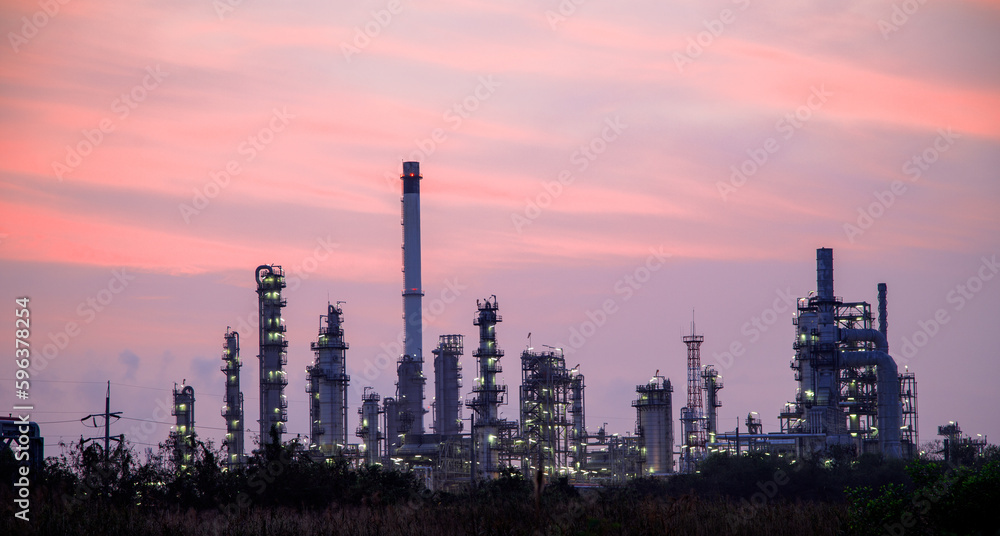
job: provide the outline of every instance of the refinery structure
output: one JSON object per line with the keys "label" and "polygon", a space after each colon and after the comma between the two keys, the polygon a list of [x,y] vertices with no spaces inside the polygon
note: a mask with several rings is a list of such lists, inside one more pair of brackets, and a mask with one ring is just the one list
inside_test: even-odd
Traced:
{"label": "refinery structure", "polygon": [[[918,455],[916,382],[913,373],[900,373],[887,344],[887,285],[877,285],[877,309],[864,301],[846,301],[834,294],[833,250],[824,248],[816,250],[817,290],[798,300],[793,323],[790,399],[777,416],[781,431],[763,434],[760,416],[748,413],[745,431],[720,429],[718,414],[723,378],[713,366],[700,363],[703,340],[692,319],[690,334],[680,337],[675,359],[686,359],[683,405],[674,413],[673,383],[657,371],[634,388],[635,432],[621,435],[586,427],[585,379],[579,365],[568,366],[562,348],[526,348],[512,361],[498,344],[497,331],[502,322],[499,300],[494,295],[476,301],[470,325],[478,329],[478,341],[459,334],[440,334],[429,355],[434,377],[429,427],[425,421],[427,381],[424,365],[420,231],[420,168],[418,162],[404,162],[402,177],[403,274],[402,307],[404,352],[396,362],[396,392],[380,394],[366,385],[360,400],[349,400],[349,332],[345,332],[343,302],[329,303],[319,322],[318,338],[311,345],[315,360],[305,369],[310,435],[299,446],[315,460],[344,460],[355,466],[378,464],[418,474],[432,489],[453,489],[515,469],[529,476],[542,472],[546,478],[566,477],[573,483],[610,483],[642,476],[667,477],[672,474],[697,472],[701,462],[712,453],[763,451],[785,456],[813,457],[833,449],[861,454],[874,453],[890,458],[909,458]],[[283,319],[285,275],[280,265],[260,265],[255,272],[259,309],[259,444],[282,440],[287,420],[285,323]],[[225,376],[226,467],[237,470],[246,460],[239,334],[227,329],[221,369]],[[172,433],[177,464],[182,467],[190,459],[194,421],[194,390],[188,385],[175,390],[176,429]],[[509,369],[520,366],[520,385],[510,387],[497,380],[505,362]],[[517,421],[500,416],[512,389],[518,393]],[[468,344],[472,360],[461,366]],[[471,381],[463,385],[463,369]]]}

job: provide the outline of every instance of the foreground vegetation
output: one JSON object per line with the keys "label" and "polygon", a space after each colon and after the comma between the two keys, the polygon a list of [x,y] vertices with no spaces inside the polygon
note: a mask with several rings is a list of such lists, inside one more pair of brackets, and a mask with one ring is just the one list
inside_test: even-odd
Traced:
{"label": "foreground vegetation", "polygon": [[252,458],[244,472],[223,472],[215,452],[203,445],[188,471],[177,473],[161,454],[138,463],[132,450],[119,447],[106,460],[98,448],[73,449],[59,458],[50,458],[41,473],[33,475],[30,523],[12,517],[14,463],[6,451],[0,456],[1,498],[4,512],[0,534],[170,535],[191,534],[222,535],[424,534],[433,535],[485,534],[757,534],[792,535],[947,534],[1000,535],[1000,518],[993,512],[1000,501],[1000,454],[995,447],[961,467],[932,461],[885,462],[876,457],[849,458],[832,454],[828,459],[793,463],[769,455],[714,456],[705,461],[700,474],[676,476],[666,480],[638,479],[617,487],[578,488],[556,479],[540,491],[515,472],[459,493],[433,493],[423,488],[412,475],[373,467],[356,470],[343,463],[316,463],[297,453],[293,446],[274,447]]}

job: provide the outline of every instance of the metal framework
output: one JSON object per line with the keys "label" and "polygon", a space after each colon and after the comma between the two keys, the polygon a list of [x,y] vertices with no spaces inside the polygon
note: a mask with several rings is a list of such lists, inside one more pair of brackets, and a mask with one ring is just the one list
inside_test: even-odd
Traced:
{"label": "metal framework", "polygon": [[502,370],[499,360],[505,353],[497,347],[495,327],[501,320],[495,295],[482,301],[477,300],[478,312],[472,324],[479,327],[480,337],[480,344],[473,355],[477,361],[477,376],[473,388],[473,397],[465,403],[473,412],[472,432],[473,436],[472,446],[474,459],[473,473],[477,479],[495,478],[499,470],[499,434],[507,425],[506,420],[499,418],[499,407],[506,403],[507,386],[497,384],[496,377]]}
{"label": "metal framework", "polygon": [[306,391],[309,395],[311,431],[311,448],[327,458],[341,454],[347,445],[347,412],[348,404],[347,393],[350,376],[346,374],[346,351],[350,345],[344,340],[343,321],[343,312],[339,301],[336,305],[328,303],[327,315],[320,315],[320,324],[317,341],[310,344],[315,356],[314,364],[306,368],[307,376]]}
{"label": "metal framework", "polygon": [[224,403],[220,412],[226,422],[227,432],[223,443],[227,450],[225,465],[228,469],[232,470],[245,463],[244,444],[244,423],[243,396],[240,386],[240,371],[242,363],[239,357],[239,333],[227,328],[223,350],[222,359],[225,363],[219,368],[226,375],[226,391]]}
{"label": "metal framework", "polygon": [[711,443],[715,442],[715,437],[718,432],[718,408],[722,406],[721,401],[718,396],[718,391],[723,388],[722,378],[715,369],[713,365],[705,365],[702,369],[701,376],[705,393],[705,429],[708,442]]}
{"label": "metal framework", "polygon": [[569,453],[571,470],[575,473],[585,470],[587,458],[587,432],[585,422],[585,379],[583,374],[579,372],[579,364],[570,370],[570,402],[569,411],[571,423]]}
{"label": "metal framework", "polygon": [[795,356],[790,365],[799,384],[794,401],[787,403],[779,416],[781,432],[787,434],[808,434],[816,437],[802,440],[811,444],[806,453],[822,449],[829,445],[851,446],[857,453],[880,452],[889,456],[913,456],[916,452],[916,383],[912,373],[899,375],[894,362],[888,354],[886,288],[884,283],[878,284],[878,330],[874,329],[874,319],[868,302],[845,302],[833,293],[833,251],[823,247],[817,251],[817,294],[798,299],[793,323],[796,327],[796,337],[793,346]]}
{"label": "metal framework", "polygon": [[572,378],[566,367],[562,351],[558,349],[550,351],[536,352],[529,349],[521,354],[522,374],[520,397],[521,437],[526,449],[522,467],[527,475],[541,470],[548,476],[565,476],[571,472],[570,447],[573,425],[569,415]]}
{"label": "metal framework", "polygon": [[282,316],[282,310],[286,303],[281,294],[286,285],[284,272],[279,265],[261,265],[256,270],[257,293],[259,298],[259,329],[260,399],[259,441],[262,446],[271,441],[271,432],[275,430],[279,444],[287,421],[287,401],[284,391],[287,381],[286,372],[283,368],[287,363],[287,341],[284,334],[286,330]]}
{"label": "metal framework", "polygon": [[696,471],[697,465],[705,457],[706,445],[706,438],[702,399],[700,347],[704,340],[704,336],[696,335],[694,322],[692,320],[691,335],[681,338],[687,347],[687,406],[681,409],[681,420],[684,437],[684,443],[681,451],[680,472],[685,473],[692,473]]}
{"label": "metal framework", "polygon": [[901,444],[904,457],[913,458],[919,456],[919,449],[917,396],[917,384],[913,373],[907,371],[900,375],[900,391],[902,410]]}

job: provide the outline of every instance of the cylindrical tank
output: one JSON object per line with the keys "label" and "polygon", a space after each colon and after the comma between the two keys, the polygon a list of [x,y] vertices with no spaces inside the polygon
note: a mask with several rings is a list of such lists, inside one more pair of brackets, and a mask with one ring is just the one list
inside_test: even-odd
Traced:
{"label": "cylindrical tank", "polygon": [[435,383],[434,424],[435,432],[444,437],[456,435],[462,431],[462,422],[460,416],[460,404],[459,400],[461,383],[461,369],[459,360],[463,352],[463,335],[440,335],[438,347],[434,352]]}
{"label": "cylindrical tank", "polygon": [[673,472],[673,453],[672,388],[670,381],[661,376],[655,376],[648,384],[636,386],[637,398],[632,405],[637,409],[637,434],[642,438],[647,472],[653,474]]}

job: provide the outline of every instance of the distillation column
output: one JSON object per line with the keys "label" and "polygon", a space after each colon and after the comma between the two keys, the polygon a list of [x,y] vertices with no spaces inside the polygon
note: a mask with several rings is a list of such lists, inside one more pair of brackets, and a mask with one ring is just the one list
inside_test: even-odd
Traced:
{"label": "distillation column", "polygon": [[170,435],[174,445],[174,462],[176,467],[182,471],[188,468],[192,460],[194,449],[194,436],[195,432],[194,407],[195,400],[193,387],[181,385],[179,389],[175,382],[173,392],[173,402],[172,413],[176,418],[174,430]]}
{"label": "distillation column", "polygon": [[713,365],[705,365],[702,370],[701,376],[704,382],[703,387],[705,391],[705,428],[708,442],[714,443],[717,431],[718,415],[718,408],[722,405],[717,392],[723,388],[722,378],[715,369]]}
{"label": "distillation column", "polygon": [[343,312],[338,301],[337,305],[328,304],[327,315],[320,315],[320,326],[317,341],[310,344],[315,354],[314,364],[306,369],[308,375],[306,390],[310,395],[311,438],[313,446],[326,457],[337,455],[347,445],[347,390],[350,378],[346,373],[346,351],[350,346],[344,341],[343,320]]}
{"label": "distillation column", "polygon": [[657,374],[645,385],[636,386],[637,397],[632,404],[637,410],[637,435],[642,439],[645,456],[646,471],[651,474],[673,473],[673,432],[672,409],[672,387],[670,381]]}
{"label": "distillation column", "polygon": [[585,425],[585,379],[583,374],[579,372],[577,366],[570,371],[570,406],[569,410],[572,426],[570,434],[570,453],[571,467],[573,471],[579,471],[585,468],[587,457],[587,433]]}
{"label": "distillation column", "polygon": [[460,434],[462,430],[462,421],[460,415],[460,406],[461,368],[459,360],[463,352],[463,335],[440,335],[438,348],[434,350],[435,386],[434,419],[434,431],[442,436],[442,442],[446,437]]}
{"label": "distillation column", "polygon": [[498,360],[505,354],[497,347],[495,327],[502,319],[498,312],[496,295],[481,302],[477,300],[478,313],[474,321],[480,332],[480,345],[473,355],[477,360],[477,376],[473,389],[473,398],[466,401],[466,405],[473,410],[473,449],[475,454],[474,467],[476,478],[482,479],[496,477],[498,470],[497,438],[499,427],[503,424],[499,418],[499,406],[504,403],[507,387],[496,383],[496,375],[503,370]]}
{"label": "distillation column", "polygon": [[227,429],[224,444],[227,450],[226,467],[231,470],[244,463],[244,432],[243,409],[243,395],[240,388],[240,371],[242,363],[239,357],[239,333],[226,328],[224,351],[222,357],[224,364],[220,367],[226,378],[226,392],[221,414],[225,418]]}
{"label": "distillation column", "polygon": [[402,207],[404,288],[402,293],[404,312],[404,354],[399,360],[397,370],[397,396],[399,432],[414,435],[424,435],[424,385],[426,381],[422,371],[423,362],[422,349],[422,300],[420,226],[420,203],[419,188],[421,177],[418,162],[404,162],[401,179],[403,184]]}
{"label": "distillation column", "polygon": [[257,293],[259,297],[259,318],[260,408],[260,446],[270,443],[272,430],[277,433],[277,440],[280,444],[287,420],[287,402],[284,392],[287,381],[286,372],[282,369],[287,363],[285,328],[282,316],[282,308],[287,304],[280,294],[286,285],[284,272],[279,265],[261,265],[256,270]]}
{"label": "distillation column", "polygon": [[400,419],[400,412],[399,405],[394,397],[386,397],[383,401],[383,412],[385,423],[383,427],[384,433],[386,437],[386,465],[390,465],[391,457],[395,455],[397,451],[402,444],[402,437]]}
{"label": "distillation column", "polygon": [[360,424],[356,432],[357,436],[362,439],[364,450],[364,465],[370,466],[381,462],[379,446],[383,436],[379,428],[379,420],[382,410],[379,406],[380,395],[373,391],[371,387],[364,387],[362,399],[362,405],[358,411],[360,418]]}

